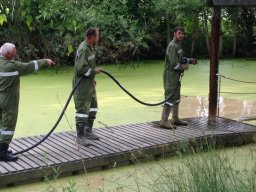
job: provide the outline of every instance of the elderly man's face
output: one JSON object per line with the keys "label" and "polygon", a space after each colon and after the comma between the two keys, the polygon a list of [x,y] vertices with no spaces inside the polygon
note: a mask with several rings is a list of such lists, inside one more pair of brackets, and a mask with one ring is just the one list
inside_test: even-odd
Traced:
{"label": "elderly man's face", "polygon": [[15,58],[16,56],[16,48],[13,48],[10,52],[9,50],[5,56],[8,60],[11,60]]}

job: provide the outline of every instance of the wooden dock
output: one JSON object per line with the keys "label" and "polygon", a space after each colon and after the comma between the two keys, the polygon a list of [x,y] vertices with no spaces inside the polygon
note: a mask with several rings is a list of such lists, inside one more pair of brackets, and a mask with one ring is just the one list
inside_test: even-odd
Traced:
{"label": "wooden dock", "polygon": [[[215,138],[217,143],[223,145],[237,145],[246,144],[252,142],[256,133],[256,127],[251,125],[246,124],[223,118],[217,118],[215,124],[209,124],[207,117],[187,118],[189,126],[179,127],[175,130],[160,129],[157,122],[151,122],[128,125],[96,129],[95,131],[100,137],[101,141],[93,141],[91,146],[88,147],[78,146],[75,141],[76,137],[76,132],[62,132],[52,134],[47,140],[37,147],[19,156],[18,162],[0,162],[0,187],[41,180],[48,176],[54,175],[56,170],[59,170],[60,176],[68,175],[125,165],[132,163],[134,159],[153,159],[167,155],[175,156],[178,147],[180,142],[187,141],[189,145],[194,145],[199,143],[205,138]],[[16,152],[27,148],[41,140],[44,136],[35,136],[31,137],[14,139],[10,146],[13,151]]]}

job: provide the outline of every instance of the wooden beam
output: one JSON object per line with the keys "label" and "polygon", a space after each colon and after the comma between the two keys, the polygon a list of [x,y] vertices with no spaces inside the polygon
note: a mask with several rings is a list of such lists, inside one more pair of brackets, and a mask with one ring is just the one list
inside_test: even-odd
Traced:
{"label": "wooden beam", "polygon": [[[208,118],[202,117],[184,119],[188,122],[188,126],[178,127],[176,131],[164,129],[159,129],[159,121],[97,129],[93,130],[101,137],[100,141],[92,141],[93,145],[86,147],[76,145],[75,138],[75,132],[64,132],[54,133],[38,147],[20,155],[18,162],[0,162],[0,192],[3,187],[9,186],[42,180],[45,178],[53,178],[57,173],[60,177],[64,176],[122,166],[143,161],[153,160],[157,158],[165,158],[169,156],[176,156],[180,149],[190,149],[186,152],[197,150],[199,146],[205,146],[206,142],[215,146],[231,146],[251,143],[255,140],[256,126],[251,125],[224,118],[216,117],[216,124],[212,126],[208,124]],[[11,149],[15,152],[25,149],[33,144],[43,137],[44,135],[13,139],[10,145]],[[184,148],[185,143],[188,148]]]}
{"label": "wooden beam", "polygon": [[217,113],[217,109],[218,87],[218,78],[216,74],[218,74],[219,66],[219,42],[220,34],[221,14],[221,8],[214,7],[213,12],[212,20],[211,39],[210,61],[210,72],[209,89],[210,87],[209,94],[209,119],[211,120],[215,118]]}

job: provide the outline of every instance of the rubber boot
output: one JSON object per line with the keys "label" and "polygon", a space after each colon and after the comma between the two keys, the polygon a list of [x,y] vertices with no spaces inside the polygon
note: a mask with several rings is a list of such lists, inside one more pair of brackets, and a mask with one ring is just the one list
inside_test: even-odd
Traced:
{"label": "rubber boot", "polygon": [[88,119],[87,122],[87,127],[85,129],[85,136],[87,139],[96,140],[100,140],[100,137],[93,132],[92,129],[93,127],[94,119]]}
{"label": "rubber boot", "polygon": [[84,129],[85,124],[83,123],[78,123],[76,124],[77,136],[77,143],[83,146],[87,146],[91,145],[90,141],[87,140],[85,136],[85,127]]}
{"label": "rubber boot", "polygon": [[172,129],[176,129],[176,127],[169,122],[168,119],[169,115],[171,111],[171,107],[166,105],[165,105],[162,112],[162,118],[161,116],[160,126],[161,128]]}
{"label": "rubber boot", "polygon": [[187,122],[185,121],[181,121],[179,118],[179,104],[177,104],[173,106],[172,111],[172,122],[174,125],[181,126],[187,126]]}
{"label": "rubber boot", "polygon": [[18,157],[9,153],[8,152],[9,144],[8,144],[1,142],[0,143],[0,161],[7,161],[5,162],[13,161],[17,161],[18,159]]}

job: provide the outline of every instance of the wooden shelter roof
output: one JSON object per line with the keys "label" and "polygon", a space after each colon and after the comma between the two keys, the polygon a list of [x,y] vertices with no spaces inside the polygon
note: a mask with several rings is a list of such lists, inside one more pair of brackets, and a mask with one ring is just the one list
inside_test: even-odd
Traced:
{"label": "wooden shelter roof", "polygon": [[256,0],[207,0],[208,7],[209,6],[221,7],[234,6],[256,6]]}

